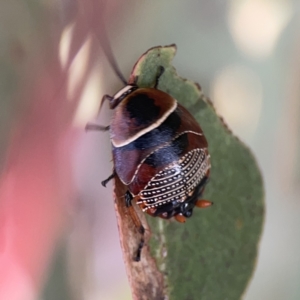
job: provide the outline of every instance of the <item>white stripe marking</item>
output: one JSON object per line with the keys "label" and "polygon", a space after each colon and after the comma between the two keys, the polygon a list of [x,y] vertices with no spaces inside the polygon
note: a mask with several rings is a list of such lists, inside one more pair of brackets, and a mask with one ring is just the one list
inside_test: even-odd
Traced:
{"label": "white stripe marking", "polygon": [[137,139],[143,135],[160,126],[167,118],[177,107],[177,102],[174,98],[174,102],[172,106],[172,107],[163,114],[160,119],[159,119],[154,123],[146,128],[140,131],[133,136],[124,141],[118,142],[114,141],[114,139],[111,140],[113,145],[116,147],[121,147],[129,144]]}

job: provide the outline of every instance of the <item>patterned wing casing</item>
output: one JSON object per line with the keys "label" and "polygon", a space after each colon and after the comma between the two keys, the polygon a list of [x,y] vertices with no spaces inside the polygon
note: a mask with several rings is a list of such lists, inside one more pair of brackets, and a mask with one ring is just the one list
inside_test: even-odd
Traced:
{"label": "patterned wing casing", "polygon": [[145,211],[150,208],[154,208],[174,201],[179,202],[183,202],[192,195],[196,187],[208,176],[208,172],[210,168],[210,162],[208,153],[206,149],[202,149],[196,148],[188,152],[178,160],[178,162],[171,164],[159,172],[151,179],[143,190],[139,194],[139,201],[136,203],[141,204],[142,209]]}

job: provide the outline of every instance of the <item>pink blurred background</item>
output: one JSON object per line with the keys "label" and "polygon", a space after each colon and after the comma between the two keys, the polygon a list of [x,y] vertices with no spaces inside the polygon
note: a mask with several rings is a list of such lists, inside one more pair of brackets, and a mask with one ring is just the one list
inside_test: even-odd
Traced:
{"label": "pink blurred background", "polygon": [[112,196],[112,184],[105,189],[99,183],[110,174],[112,168],[109,138],[106,133],[85,133],[84,126],[90,120],[107,126],[111,114],[107,107],[97,116],[102,94],[113,94],[122,86],[109,65],[99,44],[105,23],[112,48],[126,78],[139,55],[152,46],[177,43],[178,51],[174,63],[180,75],[199,82],[205,94],[209,96],[234,133],[251,148],[256,156],[265,180],[267,213],[256,270],[244,299],[296,300],[300,298],[299,280],[300,276],[299,200],[300,164],[299,146],[300,112],[300,55],[299,3],[295,1],[254,0],[250,1],[187,0],[157,1],[87,1],[48,0],[40,2],[11,0],[0,4],[0,91],[1,95],[0,126],[0,299],[17,300],[42,299],[85,299],[131,299],[120,249]]}

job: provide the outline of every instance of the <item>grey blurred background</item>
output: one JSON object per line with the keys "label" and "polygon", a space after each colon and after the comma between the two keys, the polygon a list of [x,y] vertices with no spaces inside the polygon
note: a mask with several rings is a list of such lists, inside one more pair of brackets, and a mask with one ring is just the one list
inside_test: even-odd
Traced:
{"label": "grey blurred background", "polygon": [[[53,262],[44,275],[44,287],[39,299],[74,299],[95,300],[131,299],[118,238],[117,227],[113,204],[111,182],[105,190],[99,183],[110,174],[112,169],[109,138],[106,133],[93,132],[86,134],[83,129],[87,121],[94,121],[104,125],[108,125],[111,113],[106,104],[98,117],[97,114],[102,94],[113,94],[123,86],[113,73],[93,32],[101,39],[101,26],[105,25],[112,49],[123,73],[127,77],[138,57],[150,47],[176,43],[178,50],[174,63],[179,74],[200,84],[204,92],[213,102],[217,111],[237,136],[250,147],[256,157],[264,178],[266,195],[266,218],[255,273],[244,296],[246,300],[268,299],[277,300],[300,300],[300,246],[299,229],[300,137],[300,2],[295,0],[209,1],[200,0],[138,1],[76,1],[49,0],[40,2],[44,15],[50,14],[50,23],[58,43],[57,52],[61,65],[68,65],[67,95],[72,94],[84,72],[85,78],[70,125],[71,130],[76,138],[70,153],[74,203],[67,209],[67,225],[62,226],[63,235],[53,255]],[[100,21],[92,24],[93,30],[87,30],[82,24],[88,24],[88,14],[94,10]],[[33,0],[21,7],[32,18],[36,18]],[[75,55],[68,61],[72,49],[77,49]]]}

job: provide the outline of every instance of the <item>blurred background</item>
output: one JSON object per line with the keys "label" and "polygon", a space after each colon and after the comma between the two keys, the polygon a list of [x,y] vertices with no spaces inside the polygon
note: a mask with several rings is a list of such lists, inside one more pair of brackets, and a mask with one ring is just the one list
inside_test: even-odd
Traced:
{"label": "blurred background", "polygon": [[87,300],[102,299],[132,299],[122,259],[113,204],[111,182],[105,190],[99,183],[111,173],[112,168],[109,137],[107,133],[95,132],[85,133],[84,126],[89,120],[108,126],[111,114],[106,104],[98,116],[99,105],[103,94],[113,94],[123,86],[113,72],[98,41],[104,39],[103,30],[104,25],[114,53],[124,75],[128,77],[132,67],[141,54],[151,47],[176,43],[178,48],[174,63],[179,75],[198,82],[207,96],[211,98],[218,112],[237,136],[251,148],[256,157],[264,178],[266,194],[266,217],[255,273],[244,296],[246,300],[268,299],[277,300],[300,300],[300,217],[300,103],[300,2],[295,0],[247,0],[241,1],[199,0],[173,1],[61,0],[12,0],[0,2],[0,171],[0,300],[55,299]]}

